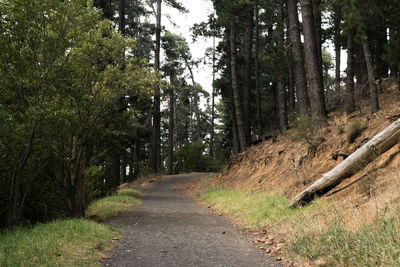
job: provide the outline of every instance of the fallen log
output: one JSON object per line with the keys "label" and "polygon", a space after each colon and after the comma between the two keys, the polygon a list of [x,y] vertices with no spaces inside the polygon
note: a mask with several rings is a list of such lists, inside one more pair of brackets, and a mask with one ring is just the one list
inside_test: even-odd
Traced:
{"label": "fallen log", "polygon": [[291,200],[288,207],[296,207],[310,202],[316,195],[320,196],[327,192],[333,188],[346,178],[350,177],[362,169],[373,160],[380,155],[384,153],[399,142],[400,134],[400,118],[384,130],[375,136],[368,142],[362,146],[337,166],[328,172],[322,175],[323,176]]}

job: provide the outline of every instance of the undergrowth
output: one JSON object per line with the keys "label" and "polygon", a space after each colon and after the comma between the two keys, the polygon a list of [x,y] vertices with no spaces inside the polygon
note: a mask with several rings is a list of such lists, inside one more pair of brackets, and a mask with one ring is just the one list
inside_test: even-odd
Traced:
{"label": "undergrowth", "polygon": [[118,190],[116,194],[97,200],[91,203],[87,209],[86,214],[87,217],[94,218],[100,221],[113,217],[117,216],[119,214],[128,210],[130,206],[139,204],[140,202],[139,198],[143,196],[141,193],[133,189],[122,189]]}
{"label": "undergrowth", "polygon": [[349,230],[343,221],[343,216],[335,209],[333,204],[325,200],[317,200],[308,206],[294,209],[287,208],[288,200],[279,192],[248,193],[239,189],[228,189],[218,185],[213,185],[213,181],[209,178],[201,187],[200,199],[217,210],[224,213],[245,227],[261,228],[268,227],[269,231],[285,234],[287,242],[286,252],[294,260],[300,262],[308,261],[312,263],[320,261],[324,262],[325,266],[400,266],[400,208],[386,209],[384,215],[377,215],[373,223],[360,226],[355,230]]}
{"label": "undergrowth", "polygon": [[251,194],[239,189],[228,189],[221,187],[210,187],[203,190],[201,199],[209,205],[228,214],[228,216],[238,219],[247,227],[255,227],[260,228],[268,226],[272,224],[280,223],[284,223],[292,219],[305,216],[310,215],[318,211],[324,204],[318,201],[313,205],[302,208],[292,209],[288,208],[288,201],[280,192],[258,193]]}
{"label": "undergrowth", "polygon": [[6,231],[0,234],[0,266],[94,266],[99,265],[100,259],[104,252],[111,245],[110,240],[119,234],[107,226],[91,221],[79,219],[62,220],[36,226],[32,228],[20,228],[10,231]]}
{"label": "undergrowth", "polygon": [[372,224],[364,225],[359,231],[351,231],[344,226],[339,217],[327,229],[319,231],[308,231],[306,230],[296,233],[294,238],[289,247],[289,251],[294,257],[300,256],[310,260],[324,259],[328,266],[400,266],[400,260],[399,256],[400,246],[399,238],[400,224],[400,214],[399,210],[394,210],[382,216],[378,216]]}

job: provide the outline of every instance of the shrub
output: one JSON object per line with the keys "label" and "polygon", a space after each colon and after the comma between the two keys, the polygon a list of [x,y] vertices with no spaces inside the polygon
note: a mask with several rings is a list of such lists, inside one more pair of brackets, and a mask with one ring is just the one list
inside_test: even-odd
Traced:
{"label": "shrub", "polygon": [[345,132],[346,134],[346,138],[349,143],[353,143],[357,137],[359,137],[363,131],[367,128],[367,122],[359,120],[351,122],[346,126]]}

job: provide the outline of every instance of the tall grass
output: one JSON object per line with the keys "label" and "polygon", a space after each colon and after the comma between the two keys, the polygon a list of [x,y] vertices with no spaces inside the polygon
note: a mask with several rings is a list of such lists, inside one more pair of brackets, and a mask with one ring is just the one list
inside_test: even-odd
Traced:
{"label": "tall grass", "polygon": [[400,251],[400,214],[399,210],[395,210],[383,216],[378,217],[372,224],[364,225],[359,231],[351,231],[345,228],[338,218],[331,226],[324,230],[320,231],[307,231],[307,229],[296,234],[289,247],[290,253],[294,256],[300,256],[310,260],[315,260],[321,258],[325,260],[328,265],[339,266],[400,266],[400,259],[399,255]]}
{"label": "tall grass", "polygon": [[110,240],[119,233],[106,226],[92,221],[73,219],[71,220],[62,220],[36,226],[32,228],[21,228],[10,231],[4,232],[0,234],[0,266],[85,266],[94,266],[99,265],[100,258],[111,244]]}
{"label": "tall grass", "polygon": [[225,212],[230,216],[238,219],[248,227],[264,227],[277,222],[282,222],[309,214],[315,213],[321,205],[319,204],[312,205],[304,208],[293,209],[289,209],[287,200],[280,192],[258,193],[251,194],[242,190],[212,187],[203,191],[201,199],[208,204],[219,210]]}
{"label": "tall grass", "polygon": [[251,194],[239,189],[227,189],[220,186],[212,186],[212,180],[208,180],[203,186],[200,199],[217,210],[223,212],[246,227],[267,227],[271,231],[285,234],[287,241],[286,251],[291,258],[300,262],[308,261],[315,263],[321,260],[327,266],[400,266],[400,208],[386,209],[384,215],[373,215],[377,217],[372,223],[357,227],[357,230],[351,230],[345,226],[343,215],[328,201],[319,200],[306,207],[291,209],[287,207],[288,202],[284,196],[278,192],[260,193]]}

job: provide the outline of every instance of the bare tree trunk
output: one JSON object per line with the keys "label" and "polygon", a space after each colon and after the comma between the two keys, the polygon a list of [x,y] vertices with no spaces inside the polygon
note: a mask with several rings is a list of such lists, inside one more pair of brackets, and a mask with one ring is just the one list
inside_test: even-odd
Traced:
{"label": "bare tree trunk", "polygon": [[247,15],[247,19],[245,23],[245,40],[244,44],[245,54],[244,52],[245,60],[245,72],[244,81],[243,104],[243,114],[245,126],[246,140],[247,144],[251,143],[251,126],[250,103],[251,79],[251,65],[252,51],[253,29],[253,8],[248,6]]}
{"label": "bare tree trunk", "polygon": [[258,0],[256,0],[255,19],[256,17],[255,28],[255,63],[254,61],[255,68],[254,73],[255,71],[255,75],[256,97],[256,102],[257,118],[258,138],[260,138],[263,134],[263,122],[261,112],[262,114],[261,107],[261,95],[259,65],[259,39],[260,35],[259,30],[259,4]]}
{"label": "bare tree trunk", "polygon": [[211,158],[213,159],[214,157],[214,131],[215,111],[215,66],[216,58],[215,54],[216,50],[215,43],[215,34],[213,37],[213,43],[212,62],[212,93],[211,100],[212,98],[211,109],[211,120],[210,139],[210,149],[209,153]]}
{"label": "bare tree trunk", "polygon": [[289,35],[293,57],[294,69],[294,78],[295,82],[297,99],[299,111],[302,114],[309,114],[309,98],[307,90],[307,85],[306,74],[304,66],[304,58],[302,49],[301,44],[299,24],[298,14],[297,9],[297,0],[287,0],[288,10],[288,17],[289,31]]}
{"label": "bare tree trunk", "polygon": [[[153,119],[152,140],[152,145],[151,164],[153,169],[155,173],[159,173],[161,169],[160,144],[160,122],[161,118],[160,113],[160,89],[161,88],[157,87],[154,97]],[[160,71],[160,60],[161,38],[161,0],[157,0],[156,28],[156,41],[155,56],[155,60],[154,67],[156,71]]]}
{"label": "bare tree trunk", "polygon": [[127,168],[127,163],[125,158],[122,158],[121,161],[120,172],[121,170],[120,179],[120,185],[126,182],[127,180],[126,170]]}
{"label": "bare tree trunk", "polygon": [[311,112],[313,116],[321,116],[326,117],[326,109],[325,102],[322,76],[320,63],[318,51],[318,44],[316,40],[313,9],[312,0],[301,0],[301,9],[303,21],[304,41],[304,46],[307,70],[307,75],[310,87],[310,96]]}
{"label": "bare tree trunk", "polygon": [[230,22],[230,43],[231,65],[231,75],[233,95],[235,115],[236,119],[238,133],[240,144],[240,151],[244,151],[247,147],[245,127],[241,101],[240,94],[238,86],[237,77],[237,57],[236,38],[236,34],[235,23],[233,19]]}
{"label": "bare tree trunk", "polygon": [[78,137],[74,136],[72,140],[73,140],[72,145],[72,152],[70,173],[70,177],[72,188],[72,194],[71,198],[72,208],[72,213],[74,217],[83,217],[85,214],[85,192],[84,179],[86,159],[85,158],[85,141],[78,138]]}
{"label": "bare tree trunk", "polygon": [[170,92],[169,93],[169,110],[170,115],[169,118],[169,127],[168,131],[169,137],[168,161],[168,174],[172,176],[173,170],[173,161],[174,141],[174,104],[175,100],[174,93],[174,79],[172,74],[170,77],[170,82],[171,88],[169,88]]}
{"label": "bare tree trunk", "polygon": [[125,35],[126,21],[125,22],[126,8],[126,0],[119,0],[118,3],[118,8],[119,14],[118,18],[119,24],[118,23],[119,28],[119,32],[120,31],[122,35]]}
{"label": "bare tree trunk", "polygon": [[[279,118],[279,126],[280,130],[284,130],[287,126],[287,113],[286,98],[285,77],[286,71],[285,67],[282,62],[281,66],[277,66],[279,69],[277,80],[277,94]],[[283,14],[283,9],[281,1],[276,1],[277,11],[277,27],[278,37],[277,41],[278,49],[284,49],[284,37]],[[285,61],[284,57],[284,53],[281,53],[281,59],[283,63]]]}
{"label": "bare tree trunk", "polygon": [[[340,75],[341,73],[340,69],[341,61],[341,41],[340,43],[341,35],[341,31],[340,27],[341,21],[341,3],[340,1],[335,4],[334,25],[335,37],[335,87],[335,91],[338,96],[339,100],[341,100],[341,85],[340,87],[341,79]],[[354,98],[353,96],[353,100],[354,102]]]}
{"label": "bare tree trunk", "polygon": [[334,168],[325,174],[318,180],[309,187],[292,199],[289,204],[290,207],[295,207],[311,201],[315,196],[323,194],[337,185],[343,180],[350,177],[356,173],[377,157],[385,152],[398,143],[400,136],[400,119],[399,119],[369,141]]}
{"label": "bare tree trunk", "polygon": [[189,71],[191,78],[194,91],[194,103],[195,107],[196,125],[196,132],[197,141],[200,141],[201,139],[200,119],[200,117],[199,100],[197,89],[197,85],[195,81],[193,71],[191,66],[190,63],[187,58],[182,55],[185,61],[185,63]]}
{"label": "bare tree trunk", "polygon": [[354,112],[355,108],[354,87],[354,55],[353,34],[353,30],[348,31],[347,40],[347,67],[346,74],[347,72],[346,85],[346,111],[348,115]]}
{"label": "bare tree trunk", "polygon": [[374,68],[373,59],[367,37],[365,37],[362,43],[368,74],[368,81],[370,89],[370,97],[369,99],[370,103],[371,113],[376,113],[379,109],[378,90],[375,81],[375,72]]}
{"label": "bare tree trunk", "polygon": [[318,59],[318,63],[320,70],[321,79],[322,85],[321,83],[321,88],[324,88],[323,77],[323,69],[322,48],[322,19],[321,4],[321,0],[312,0],[313,11],[314,15],[315,37],[316,42]]}

